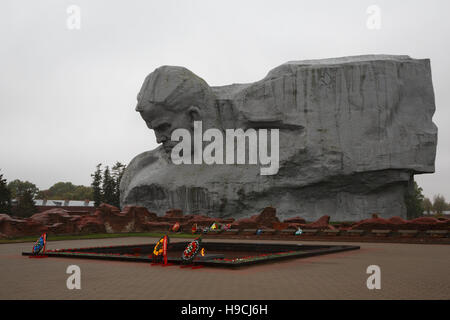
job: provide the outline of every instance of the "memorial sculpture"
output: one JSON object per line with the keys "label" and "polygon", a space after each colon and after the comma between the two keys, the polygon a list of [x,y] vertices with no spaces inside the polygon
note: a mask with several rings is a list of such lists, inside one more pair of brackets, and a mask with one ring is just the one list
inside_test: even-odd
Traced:
{"label": "memorial sculpture", "polygon": [[[127,167],[120,184],[121,206],[134,205],[143,206],[154,212],[164,212],[170,208],[182,209],[185,213],[206,215],[222,218],[231,217],[238,218],[247,217],[268,206],[277,207],[277,214],[282,220],[296,215],[312,221],[323,215],[330,215],[334,221],[357,221],[376,213],[381,217],[407,216],[405,197],[412,191],[415,174],[433,173],[437,141],[437,129],[432,120],[435,109],[430,63],[428,59],[413,59],[407,56],[368,55],[341,58],[288,62],[270,71],[264,79],[253,83],[211,87],[204,80],[185,68],[172,66],[160,67],[146,77],[139,94],[136,108],[149,128],[154,130],[159,147],[136,156]],[[171,139],[177,131],[191,133],[190,138]],[[192,154],[187,154],[185,147],[180,149],[181,141],[192,148]],[[237,138],[227,133],[239,130],[241,135]],[[244,154],[238,147],[244,145]],[[179,159],[192,159],[191,163]]]}

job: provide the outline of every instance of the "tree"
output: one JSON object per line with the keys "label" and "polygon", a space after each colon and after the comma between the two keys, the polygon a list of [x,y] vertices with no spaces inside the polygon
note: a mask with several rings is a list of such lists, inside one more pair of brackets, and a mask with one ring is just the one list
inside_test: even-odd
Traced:
{"label": "tree", "polygon": [[38,195],[39,198],[48,199],[54,199],[75,200],[93,200],[93,188],[84,186],[76,186],[70,182],[57,182],[51,187],[47,190],[40,191]]}
{"label": "tree", "polygon": [[93,188],[91,187],[85,186],[79,185],[81,186],[76,186],[76,187],[71,196],[70,200],[88,200],[92,201],[93,199]]}
{"label": "tree", "polygon": [[440,215],[441,214],[446,210],[447,206],[446,199],[445,201],[445,197],[439,194],[433,197],[433,209],[436,213]]}
{"label": "tree", "polygon": [[115,187],[114,194],[114,200],[111,204],[117,207],[120,207],[120,183],[126,167],[125,165],[119,162],[115,162],[117,163],[112,167],[112,175],[114,182]]}
{"label": "tree", "polygon": [[103,201],[103,195],[101,187],[102,181],[101,163],[99,163],[96,167],[96,171],[90,176],[94,179],[93,180],[91,184],[93,191],[93,201],[95,202],[95,206],[98,207]]}
{"label": "tree", "polygon": [[423,206],[425,211],[429,216],[433,210],[433,205],[430,199],[426,197],[425,197],[423,201]]}
{"label": "tree", "polygon": [[28,181],[21,181],[17,179],[8,183],[8,188],[10,191],[13,198],[17,201],[17,205],[12,208],[11,213],[14,215],[22,217],[28,217],[37,212],[34,202],[35,196],[38,194],[39,190],[36,185]]}
{"label": "tree", "polygon": [[117,161],[114,166],[110,169],[107,165],[102,173],[102,164],[97,165],[95,173],[90,176],[93,178],[92,185],[91,183],[92,188],[93,198],[96,206],[100,205],[103,202],[113,205],[120,208],[120,183],[126,167],[125,165]]}
{"label": "tree", "polygon": [[104,203],[105,202],[109,204],[113,204],[115,201],[115,188],[116,190],[114,178],[111,175],[110,171],[109,166],[106,166],[104,171],[103,174],[103,182],[102,187]]}
{"label": "tree", "polygon": [[415,181],[414,182],[413,189],[408,193],[405,196],[405,202],[407,210],[407,216],[410,220],[411,219],[419,217],[423,214],[424,209],[423,204],[424,197],[422,193],[423,189],[419,187]]}
{"label": "tree", "polygon": [[16,199],[17,201],[17,205],[12,209],[12,213],[16,216],[23,217],[28,217],[32,215],[37,212],[37,210],[34,203],[34,195],[31,190],[27,189],[26,189],[18,195]]}
{"label": "tree", "polygon": [[24,192],[28,192],[33,198],[38,194],[39,190],[36,185],[28,181],[22,181],[18,179],[17,179],[8,183],[8,189],[9,189],[11,193],[11,198],[16,199],[21,196]]}
{"label": "tree", "polygon": [[3,174],[0,174],[0,213],[5,213],[10,214],[11,212],[11,192],[8,188],[6,179],[3,179]]}

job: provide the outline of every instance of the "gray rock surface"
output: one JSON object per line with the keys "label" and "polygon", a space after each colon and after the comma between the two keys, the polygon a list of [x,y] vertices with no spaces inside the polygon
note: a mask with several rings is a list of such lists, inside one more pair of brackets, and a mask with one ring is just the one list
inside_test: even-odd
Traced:
{"label": "gray rock surface", "polygon": [[[370,217],[371,213],[378,213],[380,217],[406,216],[404,197],[412,188],[414,174],[433,173],[437,141],[437,129],[432,120],[435,108],[429,59],[418,60],[405,56],[371,55],[329,59],[288,62],[270,71],[264,79],[250,84],[236,84],[211,88],[201,79],[185,68],[165,66],[157,69],[147,77],[138,96],[137,109],[150,128],[154,129],[161,146],[136,156],[128,166],[121,183],[121,205],[140,205],[160,214],[171,208],[179,208],[187,213],[239,218],[249,216],[268,206],[276,207],[280,219],[299,216],[312,221],[323,215],[330,215],[333,221],[352,221]],[[182,127],[191,129],[191,120],[203,120],[204,131],[208,127],[232,128],[280,128],[280,168],[278,174],[271,176],[260,176],[259,165],[173,165],[168,155],[173,145],[167,138],[173,129]],[[164,127],[159,125],[161,120],[170,123]],[[189,104],[200,108],[187,110]]]}

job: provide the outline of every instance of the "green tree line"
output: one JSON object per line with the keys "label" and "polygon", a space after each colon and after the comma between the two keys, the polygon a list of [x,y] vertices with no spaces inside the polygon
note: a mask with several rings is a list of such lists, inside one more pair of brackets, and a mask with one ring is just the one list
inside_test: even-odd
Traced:
{"label": "green tree line", "polygon": [[405,202],[407,210],[407,217],[410,219],[416,218],[421,216],[425,213],[429,215],[432,214],[442,215],[443,212],[450,210],[450,203],[447,203],[443,195],[435,195],[432,202],[429,198],[424,197],[423,193],[423,189],[414,181],[414,186],[412,192],[409,194],[405,195]]}
{"label": "green tree line", "polygon": [[93,201],[93,189],[90,187],[79,185],[77,186],[70,182],[57,182],[51,187],[47,190],[43,190],[38,192],[37,198],[42,199],[49,199],[72,200],[88,200]]}
{"label": "green tree line", "polygon": [[91,186],[75,185],[70,182],[58,182],[46,190],[40,190],[34,183],[17,179],[9,182],[3,178],[3,174],[0,172],[0,213],[5,213],[20,217],[28,217],[37,212],[34,202],[35,199],[72,200],[83,200],[95,201],[96,206],[103,202],[119,207],[120,205],[120,194],[119,189],[120,181],[126,166],[117,161],[111,169],[107,165],[102,171],[101,164],[97,165],[96,170],[91,176],[93,178]]}
{"label": "green tree line", "polygon": [[424,198],[423,202],[424,212],[428,214],[432,214],[433,213],[439,215],[440,215],[445,211],[450,211],[450,203],[446,202],[446,201],[445,197],[439,194],[433,197],[433,201],[428,198]]}

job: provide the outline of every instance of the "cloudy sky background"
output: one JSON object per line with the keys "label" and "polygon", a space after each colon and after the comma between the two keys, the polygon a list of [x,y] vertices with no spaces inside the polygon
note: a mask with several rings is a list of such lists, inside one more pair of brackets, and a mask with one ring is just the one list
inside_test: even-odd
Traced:
{"label": "cloudy sky background", "polygon": [[[437,106],[434,121],[440,130],[435,174],[415,177],[428,197],[441,192],[450,201],[450,150],[450,127],[447,120],[450,116],[450,60],[449,55],[450,23],[450,2],[446,0],[408,1],[401,0],[295,1],[210,1],[179,1],[35,0],[2,0],[0,14],[0,170],[9,181],[14,179],[29,180],[44,190],[60,180],[89,186],[96,163],[112,164],[116,161],[127,163],[136,155],[157,146],[154,135],[134,110],[137,93],[146,75],[161,65],[180,65],[188,68],[212,85],[252,82],[263,78],[269,70],[287,61],[367,54],[405,54],[415,58],[430,58]],[[81,10],[81,30],[69,30],[66,25],[69,5],[78,5]],[[369,5],[378,5],[381,10],[381,30],[371,30],[366,27]]]}

